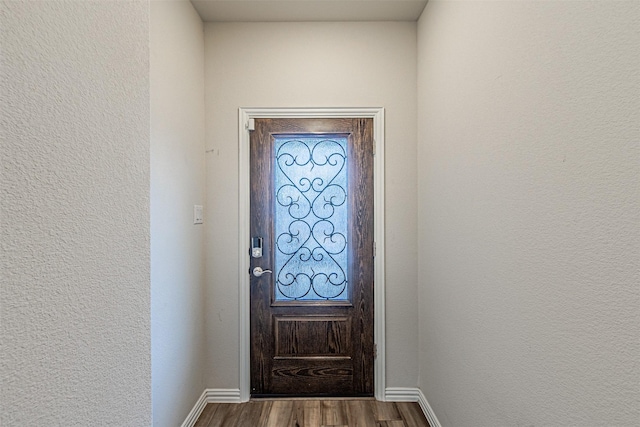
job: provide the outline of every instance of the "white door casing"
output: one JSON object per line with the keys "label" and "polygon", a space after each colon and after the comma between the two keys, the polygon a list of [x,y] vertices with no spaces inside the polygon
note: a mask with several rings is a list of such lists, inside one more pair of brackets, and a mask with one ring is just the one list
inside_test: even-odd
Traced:
{"label": "white door casing", "polygon": [[343,117],[358,118],[372,118],[374,123],[374,232],[375,248],[374,271],[374,338],[377,354],[374,365],[374,392],[376,400],[385,401],[385,313],[384,208],[384,108],[239,108],[239,255],[239,349],[240,359],[239,367],[240,401],[248,401],[250,397],[250,317],[249,268],[249,258],[248,254],[250,238],[249,232],[250,218],[250,183],[249,150],[250,120],[258,118],[339,118]]}

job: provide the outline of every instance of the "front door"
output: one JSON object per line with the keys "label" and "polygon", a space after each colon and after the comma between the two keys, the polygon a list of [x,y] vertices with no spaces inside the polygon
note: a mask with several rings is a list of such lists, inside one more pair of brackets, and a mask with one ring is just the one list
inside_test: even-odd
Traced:
{"label": "front door", "polygon": [[251,259],[250,270],[251,396],[373,396],[374,341],[373,270],[374,243],[373,194],[373,118],[337,119],[255,119],[255,130],[251,132],[250,162],[251,184],[250,207]]}

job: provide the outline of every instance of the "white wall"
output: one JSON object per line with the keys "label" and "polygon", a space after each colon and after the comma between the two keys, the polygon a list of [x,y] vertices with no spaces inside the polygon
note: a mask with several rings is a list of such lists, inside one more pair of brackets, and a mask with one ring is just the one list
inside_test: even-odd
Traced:
{"label": "white wall", "polygon": [[419,147],[420,335],[420,386],[444,426],[638,426],[640,403],[639,341],[640,177],[640,78],[640,2],[496,2],[490,1],[434,2],[428,4],[418,26]]}
{"label": "white wall", "polygon": [[3,1],[0,5],[0,43],[2,47],[0,74],[0,129],[2,142],[1,211],[0,363],[2,388],[0,423],[4,426],[54,425],[75,426],[101,425],[148,426],[151,422],[151,399],[149,238],[149,123],[148,4],[144,1],[112,2]]}
{"label": "white wall", "polygon": [[207,280],[208,292],[207,309],[208,357],[211,364],[207,379],[210,388],[239,388],[238,297],[238,149],[237,112],[239,107],[386,107],[386,164],[387,346],[387,386],[417,386],[417,367],[416,210],[416,93],[416,24],[409,23],[206,23],[205,28],[207,135]]}
{"label": "white wall", "polygon": [[205,356],[204,303],[204,225],[193,225],[193,205],[204,205],[205,172],[204,155],[204,39],[202,22],[189,1],[151,1],[150,28],[151,154],[151,299],[153,425],[157,427],[173,427],[181,424],[206,386],[204,379]]}

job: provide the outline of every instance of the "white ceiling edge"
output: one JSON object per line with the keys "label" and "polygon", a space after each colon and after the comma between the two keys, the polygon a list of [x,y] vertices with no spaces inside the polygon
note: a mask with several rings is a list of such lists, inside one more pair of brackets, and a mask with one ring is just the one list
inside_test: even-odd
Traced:
{"label": "white ceiling edge", "polygon": [[420,16],[428,0],[190,0],[204,22],[275,22],[374,21],[416,21]]}

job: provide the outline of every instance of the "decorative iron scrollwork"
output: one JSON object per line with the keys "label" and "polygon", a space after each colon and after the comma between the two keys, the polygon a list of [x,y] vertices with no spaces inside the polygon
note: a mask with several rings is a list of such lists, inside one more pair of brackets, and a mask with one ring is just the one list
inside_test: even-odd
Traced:
{"label": "decorative iron scrollwork", "polygon": [[306,138],[275,138],[275,181],[276,219],[275,224],[276,246],[276,300],[347,300],[347,166],[347,139],[343,137],[335,138],[310,137]]}

